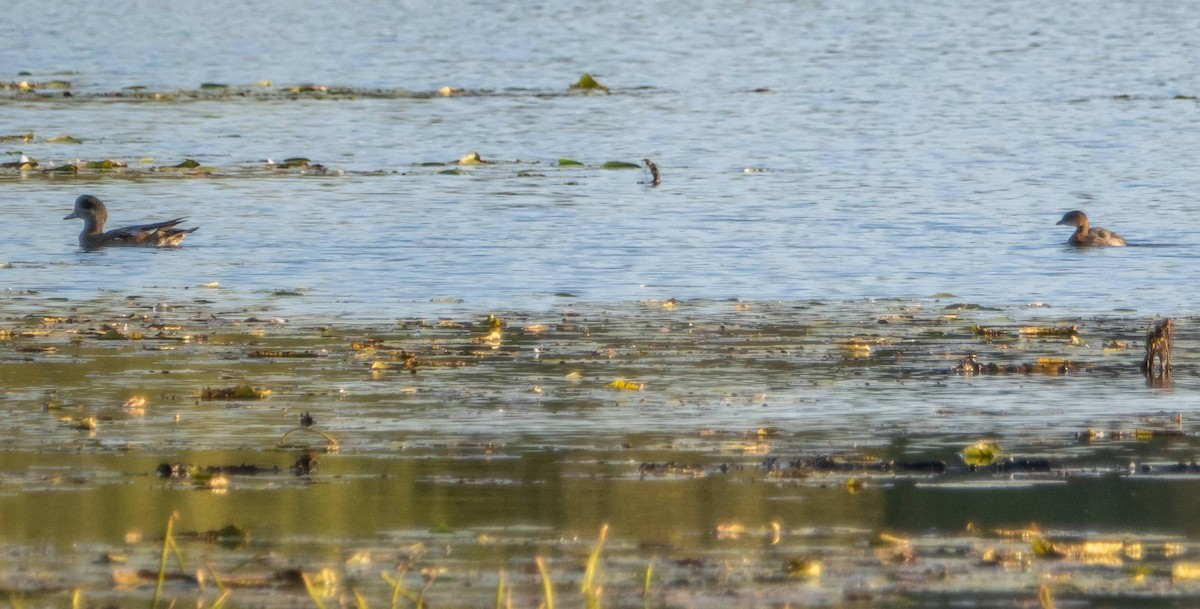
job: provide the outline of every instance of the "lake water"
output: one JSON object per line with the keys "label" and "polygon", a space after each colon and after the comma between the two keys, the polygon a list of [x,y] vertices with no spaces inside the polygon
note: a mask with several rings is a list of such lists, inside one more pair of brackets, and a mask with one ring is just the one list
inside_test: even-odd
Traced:
{"label": "lake water", "polygon": [[[0,30],[8,44],[8,81],[70,80],[74,98],[34,101],[10,93],[0,107],[2,132],[38,134],[35,143],[7,143],[7,161],[24,153],[46,164],[114,158],[139,169],[191,159],[227,172],[299,155],[346,175],[265,179],[37,179],[5,174],[9,236],[0,249],[7,284],[80,298],[101,289],[170,291],[213,281],[241,294],[304,287],[313,291],[294,308],[383,318],[425,309],[432,298],[460,298],[474,306],[549,306],[558,291],[601,302],[648,298],[790,299],[932,295],[941,291],[988,303],[1043,302],[1088,312],[1125,308],[1170,315],[1189,311],[1190,291],[1182,288],[1198,246],[1196,206],[1197,47],[1189,39],[1199,17],[1182,4],[1065,3],[1050,10],[1031,2],[979,8],[948,2],[918,6],[812,2],[652,4],[607,9],[584,3],[492,7],[367,4],[348,11],[325,3],[296,3],[266,18],[253,5],[217,2],[171,10],[91,11],[73,5],[17,6]],[[187,252],[79,254],[73,245],[80,224],[61,222],[75,196],[86,191],[107,200],[115,224],[186,215],[202,229],[187,239]],[[428,94],[448,85],[477,95],[326,100],[122,101],[101,96],[139,85],[154,91],[195,91],[203,82],[251,86],[263,79],[280,89],[303,83]],[[1083,253],[1062,246],[1070,230],[1053,225],[1064,211],[1077,208],[1143,247]],[[650,189],[645,171],[600,171],[600,163],[652,158],[663,171],[663,185]],[[455,161],[472,150],[497,163],[449,176],[418,164]],[[611,95],[567,95],[567,86],[588,71],[610,87]],[[82,139],[79,145],[45,143],[58,134]],[[585,168],[559,168],[558,158],[579,159]]]}
{"label": "lake water", "polygon": [[[937,574],[972,572],[993,536],[962,527],[1048,524],[1076,536],[1136,534],[1144,546],[1177,544],[1194,561],[1200,534],[1186,517],[1200,489],[1190,477],[1123,478],[1131,463],[1194,462],[1195,314],[1200,133],[1200,12],[1186,2],[743,2],[535,3],[289,2],[285,8],[222,0],[174,6],[135,1],[113,11],[75,2],[13,4],[0,22],[0,136],[34,135],[0,141],[0,162],[37,159],[38,169],[0,168],[6,234],[0,242],[0,331],[3,402],[16,446],[0,455],[0,501],[9,570],[69,560],[62,584],[32,577],[17,589],[67,604],[60,590],[86,586],[93,598],[139,604],[147,595],[108,590],[91,554],[113,551],[132,527],[154,533],[174,510],[194,529],[218,528],[236,519],[256,532],[255,560],[276,551],[306,571],[360,546],[394,567],[396,546],[442,547],[455,558],[411,558],[472,576],[436,583],[443,602],[486,604],[498,584],[477,574],[502,564],[535,575],[532,554],[561,552],[581,566],[601,522],[612,522],[616,605],[641,606],[638,571],[653,556],[671,556],[677,589],[657,599],[662,606],[724,606],[721,585],[754,590],[727,602],[738,606],[833,605],[860,597],[933,605],[988,593],[996,606],[1030,601],[1057,568],[1015,557],[1029,540],[1002,533],[1005,576],[990,588],[971,578],[896,585]],[[1049,457],[1096,478],[970,482],[874,481],[848,500],[854,474],[792,484],[770,458],[860,451],[891,458],[956,460],[963,446],[991,433],[1024,456]],[[287,474],[211,492],[149,475],[160,461],[292,463],[274,441],[305,410],[344,443],[311,485]],[[84,192],[108,202],[111,227],[183,216],[200,229],[178,250],[78,251],[79,222],[61,220]],[[1194,577],[1171,577],[1174,551],[1160,551],[1147,587],[1110,591],[1087,559],[1077,571],[1079,602],[1135,607],[1138,596],[1195,599]],[[471,355],[463,372],[382,373],[350,344],[375,335],[437,362],[446,344]],[[1146,323],[1173,315],[1181,326],[1174,385],[1149,389],[1135,369]],[[989,361],[1020,363],[1047,357],[1083,362],[1083,374],[960,378],[949,371],[972,351]],[[154,342],[93,343],[115,319],[180,325],[208,340],[161,352]],[[863,564],[880,529],[929,535],[918,574]],[[1074,208],[1126,237],[1131,247],[1076,251],[1055,221]],[[981,340],[971,326],[1080,325],[1081,341]],[[200,406],[192,391],[245,381],[274,388],[264,406]],[[777,587],[781,562],[816,553],[827,565],[824,579],[791,596]],[[493,311],[530,334],[492,359],[476,352]],[[261,347],[319,351],[315,364],[266,365],[248,354]],[[1092,427],[1126,430],[1115,447],[1077,446],[1073,434]],[[1144,441],[1134,429],[1165,427],[1179,412],[1185,439]],[[43,169],[108,158],[129,167],[64,174]],[[246,563],[245,551],[202,550],[224,572]],[[645,169],[604,169],[605,162],[647,159],[663,171],[658,187]],[[120,407],[134,392],[151,396],[151,416],[135,418]],[[153,543],[132,543],[133,563],[155,568]],[[588,94],[568,88],[588,72],[609,88]],[[619,375],[648,383],[629,395],[605,387]],[[324,171],[267,165],[304,156]],[[782,521],[786,547],[759,548]],[[250,605],[279,602],[269,593],[234,595]],[[68,427],[99,416],[98,436]],[[567,364],[542,368],[540,356],[561,353]],[[563,379],[573,365],[585,370],[583,386]],[[456,165],[473,150],[492,164]],[[708,476],[731,464],[755,474]],[[191,158],[207,170],[164,170]],[[529,577],[522,594],[536,600],[540,584]],[[33,524],[49,509],[63,526]],[[729,569],[731,557],[747,557],[747,572]],[[285,602],[308,603],[302,588]],[[500,550],[478,549],[498,535]],[[946,309],[960,302],[992,309]]]}

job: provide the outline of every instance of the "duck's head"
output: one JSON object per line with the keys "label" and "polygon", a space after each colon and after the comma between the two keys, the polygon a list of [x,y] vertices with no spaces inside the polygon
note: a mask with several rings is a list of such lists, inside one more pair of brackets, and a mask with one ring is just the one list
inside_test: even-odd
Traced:
{"label": "duck's head", "polygon": [[1084,226],[1088,224],[1088,218],[1082,211],[1074,210],[1066,213],[1055,225]]}
{"label": "duck's head", "polygon": [[82,195],[77,198],[74,205],[74,209],[72,213],[64,217],[64,220],[78,218],[83,219],[87,222],[103,225],[107,219],[107,211],[105,206],[97,197],[90,195]]}

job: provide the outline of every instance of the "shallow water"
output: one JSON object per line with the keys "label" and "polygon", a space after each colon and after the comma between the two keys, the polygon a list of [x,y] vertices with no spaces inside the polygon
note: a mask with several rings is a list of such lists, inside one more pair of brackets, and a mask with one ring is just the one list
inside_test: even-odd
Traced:
{"label": "shallow water", "polygon": [[[224,573],[316,572],[330,566],[382,604],[390,592],[375,573],[403,564],[446,570],[429,590],[438,605],[492,605],[498,569],[511,569],[518,601],[536,606],[541,593],[533,556],[549,556],[573,590],[601,523],[610,523],[609,606],[642,606],[640,570],[661,559],[651,604],[671,606],[830,606],[845,602],[996,605],[1034,602],[1039,584],[1086,606],[1188,603],[1196,580],[1173,570],[1195,559],[1194,471],[1169,467],[1195,461],[1192,271],[1196,257],[1196,13],[1184,5],[1077,2],[996,6],[801,2],[443,5],[359,3],[353,11],[305,0],[264,18],[257,5],[219,1],[162,9],[82,10],[70,3],[9,6],[0,34],[9,44],[0,87],[0,135],[35,134],[0,142],[1,162],[35,157],[38,169],[0,168],[7,231],[0,248],[0,376],[7,445],[0,458],[0,523],[10,589],[64,606],[75,587],[97,602],[142,603],[148,590],[111,588],[112,566],[91,564],[98,553],[129,553],[132,568],[157,569],[157,540],[172,511],[186,530],[215,530],[233,521],[251,530],[250,547],[185,546]],[[85,191],[108,201],[113,226],[186,215],[200,228],[179,251],[76,251],[78,223],[60,220]],[[1087,537],[1142,543],[1148,557],[1030,557],[1029,535],[988,530],[1033,524],[1058,541]],[[1167,314],[1181,324],[1172,384],[1149,388],[1136,369],[1146,325]],[[227,489],[154,477],[159,462],[280,466],[279,474],[229,478]],[[1054,221],[1076,207],[1129,240],[1130,248],[1073,251]],[[960,451],[986,435],[1019,459],[1049,459],[1051,471],[965,472]],[[945,475],[852,469],[807,471],[799,460],[824,456],[949,464]],[[303,411],[341,443],[312,477],[287,472],[302,448],[329,449],[318,434],[297,432],[298,445],[277,445]],[[952,370],[969,352],[1004,366],[1066,358],[1071,372],[962,376]],[[230,601],[248,606],[310,603],[296,582],[238,590]],[[245,382],[273,390],[263,402],[199,401],[200,390]],[[370,340],[419,353],[419,373],[371,367],[404,365],[391,350],[353,348]],[[647,170],[604,170],[602,163],[649,158],[663,170],[663,184],[652,188]],[[1077,340],[1019,337],[1019,327],[1079,325]],[[872,549],[880,530],[913,538],[899,559]],[[107,158],[129,167],[61,174],[42,169]],[[785,565],[808,556],[822,560],[825,574],[813,581]],[[611,89],[589,95],[567,89],[587,71]],[[181,583],[173,597],[214,602],[212,591]],[[488,342],[487,313],[507,321],[502,342]],[[99,341],[105,323],[148,338]],[[325,169],[268,166],[300,155]],[[991,341],[971,327],[1003,328],[1009,336]],[[472,150],[495,164],[456,166]],[[646,384],[642,392],[611,389],[615,379]],[[165,170],[190,157],[207,170]],[[148,399],[144,413],[121,405],[135,395]]]}
{"label": "shallow water", "polygon": [[[1138,350],[1104,346],[1137,339],[1146,320],[1137,316],[1062,318],[1042,307],[980,308],[933,300],[814,302],[647,301],[610,306],[572,305],[554,314],[521,311],[432,319],[409,318],[381,326],[262,315],[217,301],[154,303],[118,296],[87,303],[59,303],[33,295],[5,301],[0,373],[9,446],[0,455],[0,536],[10,545],[11,593],[56,603],[72,591],[123,605],[144,600],[155,579],[162,523],[178,512],[182,532],[216,531],[232,523],[249,531],[249,539],[231,544],[187,541],[170,598],[216,602],[216,592],[192,579],[194,570],[236,582],[235,604],[307,603],[298,575],[330,572],[332,597],[387,598],[379,572],[424,571],[432,600],[444,606],[477,606],[493,599],[501,570],[519,603],[541,598],[534,557],[551,559],[559,592],[570,599],[601,525],[613,534],[602,565],[610,606],[641,606],[645,565],[653,564],[651,606],[759,606],[762,602],[833,606],[847,599],[919,604],[994,596],[996,606],[1034,597],[1038,584],[1054,585],[1055,595],[1101,606],[1135,606],[1142,598],[1191,600],[1198,593],[1189,575],[1197,527],[1186,509],[1197,493],[1196,439],[1188,399],[1196,384],[1193,331],[1177,334],[1175,372],[1164,386],[1150,387],[1137,368]],[[963,450],[985,436],[1002,446],[1004,459],[971,469]],[[208,399],[210,390],[244,385],[271,392],[259,399]],[[978,375],[957,370],[968,353],[1002,370]],[[1116,412],[1076,401],[1098,391],[1123,407]],[[311,451],[320,462],[310,474],[291,471],[299,456]],[[1052,539],[1058,558],[1035,554],[1035,539]],[[316,420],[312,428],[297,427],[302,412]],[[28,316],[37,305],[60,316]],[[819,562],[820,576],[799,567]]]}

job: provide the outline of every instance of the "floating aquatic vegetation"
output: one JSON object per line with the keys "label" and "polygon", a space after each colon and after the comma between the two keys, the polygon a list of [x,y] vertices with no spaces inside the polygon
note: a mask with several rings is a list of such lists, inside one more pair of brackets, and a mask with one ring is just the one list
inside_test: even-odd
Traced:
{"label": "floating aquatic vegetation", "polygon": [[620,390],[633,391],[641,391],[645,389],[644,383],[638,383],[619,378],[607,384],[609,388]]}
{"label": "floating aquatic vegetation", "polygon": [[602,168],[605,169],[641,169],[640,164],[622,161],[610,161],[603,163]]}
{"label": "floating aquatic vegetation", "polygon": [[987,375],[1022,374],[1035,374],[1062,375],[1085,368],[1087,364],[1071,361],[1061,358],[1039,358],[1036,363],[1007,364],[999,364],[995,362],[984,363],[980,361],[977,354],[972,353],[963,357],[954,368],[954,372],[964,376]]}
{"label": "floating aquatic vegetation", "polygon": [[1002,338],[1012,338],[1014,335],[1009,329],[988,327],[978,325],[974,325],[972,328],[972,332],[976,335],[991,339]]}
{"label": "floating aquatic vegetation", "polygon": [[0,164],[0,167],[13,169],[17,169],[20,171],[29,171],[38,167],[40,162],[25,155],[21,155],[20,160],[13,162],[8,162]]}
{"label": "floating aquatic vegetation", "polygon": [[822,561],[814,557],[793,557],[785,560],[784,565],[784,571],[790,577],[805,579],[819,579],[823,573],[824,565]]}
{"label": "floating aquatic vegetation", "polygon": [[72,88],[70,82],[59,80],[51,80],[43,82],[33,82],[25,80],[13,82],[0,82],[0,90],[12,90],[22,92],[32,92],[38,90],[63,90]]}
{"label": "floating aquatic vegetation", "polygon": [[305,167],[309,165],[311,161],[307,158],[301,157],[291,157],[277,162],[269,158],[267,159],[266,164],[267,167],[273,169],[277,169],[301,167]]}
{"label": "floating aquatic vegetation", "polygon": [[583,163],[572,159],[565,158],[561,158],[557,160],[557,165],[562,166],[583,166]]}
{"label": "floating aquatic vegetation", "polygon": [[596,91],[601,91],[608,92],[608,87],[598,81],[590,73],[584,73],[577,82],[573,83],[568,87],[572,90],[577,90],[590,93]]}
{"label": "floating aquatic vegetation", "polygon": [[202,400],[260,400],[269,397],[272,391],[269,389],[257,389],[248,383],[234,386],[221,388],[215,387],[205,387],[200,392],[198,397]]}
{"label": "floating aquatic vegetation", "polygon": [[104,170],[118,168],[126,168],[127,164],[122,161],[118,161],[110,159],[106,159],[101,161],[84,161],[75,165],[79,168],[97,170]]}
{"label": "floating aquatic vegetation", "polygon": [[123,325],[119,326],[113,326],[105,325],[101,326],[101,331],[94,336],[99,340],[113,341],[122,340],[140,340],[146,338],[142,333],[135,331],[130,331],[127,325]]}
{"label": "floating aquatic vegetation", "polygon": [[286,359],[309,358],[317,358],[322,354],[312,351],[264,350],[254,350],[248,354],[250,358],[271,359]]}
{"label": "floating aquatic vegetation", "polygon": [[478,152],[474,152],[472,151],[460,158],[457,162],[460,165],[474,165],[493,164],[493,161],[486,161],[481,158]]}
{"label": "floating aquatic vegetation", "polygon": [[22,134],[18,134],[0,135],[0,142],[15,142],[30,143],[34,141],[36,134],[32,131]]}
{"label": "floating aquatic vegetation", "polygon": [[969,466],[987,466],[997,461],[1003,454],[1003,452],[997,443],[991,440],[981,440],[963,449],[962,454],[963,461]]}
{"label": "floating aquatic vegetation", "polygon": [[1018,332],[1021,336],[1043,337],[1066,338],[1072,338],[1077,337],[1079,333],[1075,325],[1060,327],[1029,326],[1020,328]]}

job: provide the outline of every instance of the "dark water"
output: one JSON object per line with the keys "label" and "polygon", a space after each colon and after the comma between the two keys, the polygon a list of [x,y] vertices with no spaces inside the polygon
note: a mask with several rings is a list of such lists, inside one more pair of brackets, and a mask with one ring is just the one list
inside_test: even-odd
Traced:
{"label": "dark water", "polygon": [[[114,569],[157,569],[162,531],[174,511],[182,530],[211,531],[234,522],[252,531],[248,546],[184,543],[185,570],[248,575],[335,569],[343,604],[359,589],[379,606],[391,597],[379,574],[407,564],[410,589],[429,579],[436,606],[493,606],[500,570],[511,575],[517,604],[536,606],[543,593],[534,556],[548,557],[571,607],[601,524],[610,524],[605,581],[609,606],[641,606],[645,567],[653,564],[651,606],[1031,605],[1045,583],[1065,606],[1187,605],[1195,595],[1194,440],[1193,270],[1196,253],[1197,14],[1188,4],[1097,2],[998,5],[798,2],[448,5],[292,2],[284,9],[221,1],[169,7],[136,2],[121,9],[17,3],[0,23],[0,136],[30,134],[0,142],[4,163],[32,156],[38,169],[0,168],[6,230],[0,251],[0,393],[6,441],[0,460],[1,587],[29,606],[67,606],[75,588],[96,604],[142,604],[152,590],[112,587]],[[77,222],[60,220],[83,192],[107,200],[114,226],[185,215],[200,228],[179,251],[76,251]],[[1181,324],[1173,383],[1150,388],[1136,370],[1146,326],[1165,314]],[[1073,251],[1057,218],[1075,208],[1128,238],[1130,248]],[[154,476],[161,462],[279,466],[279,472],[229,477],[226,487]],[[1049,461],[1050,470],[966,472],[961,450],[986,436],[1026,463]],[[235,590],[230,602],[244,606],[311,605],[303,586],[285,581]],[[1067,359],[1071,372],[962,376],[952,370],[967,353],[1005,366]],[[273,390],[266,401],[199,401],[201,389],[246,382]],[[278,444],[305,411],[341,443],[336,453],[310,431]],[[1077,340],[1017,337],[1019,327],[1078,325]],[[215,590],[186,581],[169,590],[181,602],[215,603]],[[944,461],[946,473],[894,472],[869,463]],[[825,455],[869,465],[813,472],[792,463]],[[305,447],[322,455],[318,474],[299,477],[287,470]],[[64,174],[41,170],[106,158],[129,167]],[[645,169],[603,169],[603,162],[646,159],[663,169],[657,188]],[[427,365],[416,374],[372,366],[404,366],[393,349],[413,349]],[[1064,547],[1057,558],[1033,554],[1033,527]],[[1071,549],[1080,538],[1125,543],[1117,554]],[[610,88],[588,95],[567,88],[587,72]],[[141,331],[145,338],[104,341],[105,324]],[[325,168],[280,169],[267,163],[301,155]],[[487,313],[507,319],[503,341],[488,341]],[[316,358],[252,357],[253,350],[312,351]],[[995,341],[973,333],[972,325],[1005,328],[1012,336]],[[794,565],[812,558],[824,566],[815,580]],[[207,171],[163,170],[190,157]],[[495,164],[456,166],[472,150]],[[610,388],[616,379],[646,384],[642,392]],[[146,397],[144,413],[122,406],[130,397]],[[103,553],[129,554],[123,563],[96,563]],[[355,349],[375,338],[390,349]]]}

